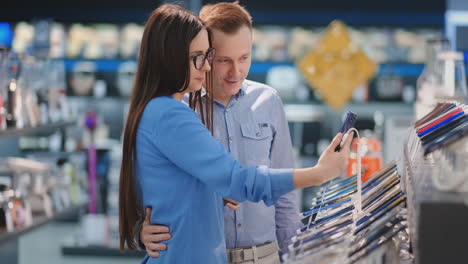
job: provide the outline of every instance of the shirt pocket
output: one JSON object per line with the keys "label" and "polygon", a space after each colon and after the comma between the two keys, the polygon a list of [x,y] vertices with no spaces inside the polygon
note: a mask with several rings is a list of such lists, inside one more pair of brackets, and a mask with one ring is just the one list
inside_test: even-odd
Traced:
{"label": "shirt pocket", "polygon": [[269,123],[248,122],[250,123],[243,123],[241,126],[241,130],[243,139],[241,144],[243,145],[245,160],[248,161],[246,165],[261,165],[270,166],[270,154],[272,138],[272,131]]}
{"label": "shirt pocket", "polygon": [[270,124],[266,123],[245,123],[241,125],[242,136],[245,138],[256,140],[262,140],[266,139],[271,138],[272,132],[270,126]]}

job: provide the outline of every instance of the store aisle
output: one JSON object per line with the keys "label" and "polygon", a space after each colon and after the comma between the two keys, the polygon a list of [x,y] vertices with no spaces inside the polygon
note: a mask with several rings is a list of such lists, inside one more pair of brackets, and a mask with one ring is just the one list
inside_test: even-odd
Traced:
{"label": "store aisle", "polygon": [[69,223],[53,222],[31,232],[27,233],[20,237],[19,246],[19,264],[39,263],[56,264],[82,264],[86,263],[101,264],[127,264],[140,263],[141,258],[129,257],[95,257],[63,256],[61,252],[61,243],[72,236],[78,230],[79,224],[75,223]]}

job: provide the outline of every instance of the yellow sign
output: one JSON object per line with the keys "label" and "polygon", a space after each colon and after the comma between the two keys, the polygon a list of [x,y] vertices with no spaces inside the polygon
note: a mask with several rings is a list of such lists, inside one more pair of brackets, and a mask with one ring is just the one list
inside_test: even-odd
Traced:
{"label": "yellow sign", "polygon": [[354,45],[348,32],[345,25],[338,21],[333,21],[326,30],[325,34],[316,47],[301,60],[297,64],[299,69],[304,75],[311,87],[319,92],[325,101],[334,109],[338,110],[352,98],[353,91],[361,85],[366,83],[376,73],[377,67],[375,63],[369,59],[363,51]]}

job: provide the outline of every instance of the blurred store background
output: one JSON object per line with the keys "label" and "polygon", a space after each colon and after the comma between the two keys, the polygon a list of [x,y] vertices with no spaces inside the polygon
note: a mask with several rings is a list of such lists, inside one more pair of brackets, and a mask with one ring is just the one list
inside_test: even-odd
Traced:
{"label": "blurred store background", "polygon": [[[118,253],[118,187],[121,153],[121,135],[137,65],[137,55],[145,21],[151,11],[165,1],[112,1],[108,0],[96,1],[83,0],[75,3],[59,1],[24,1],[9,2],[14,6],[0,8],[0,156],[0,200],[3,210],[0,214],[0,263],[7,263],[124,263],[136,263],[144,254],[140,252]],[[421,84],[430,72],[439,50],[456,50],[464,55],[465,63],[468,58],[468,2],[464,0],[399,0],[387,1],[353,0],[305,1],[256,0],[239,2],[251,12],[254,22],[254,41],[252,64],[248,79],[265,83],[277,89],[283,100],[293,142],[297,167],[312,166],[340,127],[345,113],[350,110],[358,114],[357,128],[369,143],[367,157],[370,165],[376,158],[380,166],[393,160],[403,162],[403,146],[406,134],[419,111],[424,112],[424,103],[416,104],[421,98]],[[343,77],[356,84],[349,89],[349,95],[339,100],[323,93],[318,80],[306,74],[308,67],[322,67],[311,57],[318,47],[327,48],[324,37],[334,30],[339,31],[343,41],[351,41],[368,63],[351,62],[347,67],[351,70],[366,72],[364,81],[355,80],[352,74]],[[12,224],[4,221],[9,201],[23,209],[24,216],[16,215]],[[306,209],[316,190],[311,187],[300,192],[301,211]],[[216,1],[177,1],[197,13],[202,5]],[[14,78],[19,90],[11,91],[11,82]],[[347,60],[345,55],[331,60]]]}

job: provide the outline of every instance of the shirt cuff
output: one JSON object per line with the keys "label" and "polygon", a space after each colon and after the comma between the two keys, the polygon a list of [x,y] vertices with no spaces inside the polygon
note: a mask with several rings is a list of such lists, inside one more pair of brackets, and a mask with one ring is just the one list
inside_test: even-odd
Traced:
{"label": "shirt cuff", "polygon": [[294,190],[293,177],[293,169],[269,169],[268,173],[270,177],[271,181],[271,189],[274,202],[271,204],[274,204],[282,195]]}
{"label": "shirt cuff", "polygon": [[280,196],[293,190],[294,190],[293,175],[293,169],[270,169],[271,176],[272,182],[272,190],[275,192],[281,193],[281,195]]}

